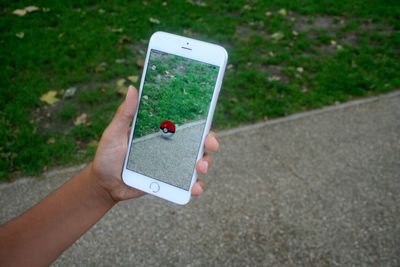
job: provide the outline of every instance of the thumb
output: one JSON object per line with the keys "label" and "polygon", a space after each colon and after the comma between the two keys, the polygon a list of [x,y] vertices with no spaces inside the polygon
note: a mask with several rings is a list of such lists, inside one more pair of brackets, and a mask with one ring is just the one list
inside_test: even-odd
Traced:
{"label": "thumb", "polygon": [[137,91],[133,86],[129,86],[128,91],[126,97],[124,101],[119,107],[111,123],[110,124],[110,128],[118,133],[121,133],[125,135],[129,128],[131,122],[136,111],[137,103]]}

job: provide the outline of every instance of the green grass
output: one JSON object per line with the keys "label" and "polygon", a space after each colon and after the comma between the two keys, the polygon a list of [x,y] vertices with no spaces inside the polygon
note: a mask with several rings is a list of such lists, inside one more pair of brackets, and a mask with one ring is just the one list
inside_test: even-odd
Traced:
{"label": "green grass", "polygon": [[[221,44],[228,49],[229,63],[215,117],[214,127],[220,129],[280,116],[358,98],[392,91],[400,88],[400,32],[400,2],[395,0],[303,1],[276,0],[256,1],[74,1],[1,1],[0,6],[0,180],[20,175],[35,175],[52,166],[73,164],[89,160],[94,154],[94,147],[89,145],[93,140],[97,140],[112,117],[116,108],[123,99],[116,86],[117,79],[133,75],[140,76],[141,68],[136,60],[144,58],[147,41],[154,31],[163,30]],[[40,96],[50,90],[56,90],[61,100],[52,107],[40,101]],[[19,18],[12,14],[13,10],[34,4],[42,9]],[[63,90],[75,85],[79,89],[74,97],[63,99]],[[87,122],[78,126],[73,122],[83,113],[87,113]],[[160,24],[150,23],[150,18],[158,19]]]}

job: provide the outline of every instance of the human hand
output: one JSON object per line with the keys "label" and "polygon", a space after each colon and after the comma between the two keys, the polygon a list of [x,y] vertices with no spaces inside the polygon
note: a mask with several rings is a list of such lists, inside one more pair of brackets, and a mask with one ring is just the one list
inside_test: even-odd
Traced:
{"label": "human hand", "polygon": [[[139,197],[145,194],[144,192],[127,186],[122,180],[121,176],[124,160],[128,145],[130,125],[136,110],[137,104],[137,90],[130,86],[125,100],[119,107],[113,119],[104,132],[100,140],[95,157],[90,167],[92,172],[100,186],[106,190],[115,202],[132,198]],[[214,133],[211,133],[206,137],[205,144],[205,155],[196,163],[196,171],[205,175],[212,164],[214,158],[208,152],[216,152],[220,146]],[[201,195],[203,191],[204,183],[200,178],[192,188],[192,195],[197,196]]]}

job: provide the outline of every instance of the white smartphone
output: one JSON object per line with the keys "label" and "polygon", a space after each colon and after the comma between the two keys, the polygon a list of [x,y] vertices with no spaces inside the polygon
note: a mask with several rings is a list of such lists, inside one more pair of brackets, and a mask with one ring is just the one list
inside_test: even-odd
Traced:
{"label": "white smartphone", "polygon": [[202,157],[204,142],[210,128],[214,111],[221,86],[228,57],[226,50],[221,46],[189,38],[163,32],[157,32],[152,35],[149,43],[140,86],[138,108],[132,124],[127,153],[123,168],[122,177],[125,184],[161,198],[183,205],[189,202],[191,195],[191,189],[197,178],[195,166],[197,161]]}

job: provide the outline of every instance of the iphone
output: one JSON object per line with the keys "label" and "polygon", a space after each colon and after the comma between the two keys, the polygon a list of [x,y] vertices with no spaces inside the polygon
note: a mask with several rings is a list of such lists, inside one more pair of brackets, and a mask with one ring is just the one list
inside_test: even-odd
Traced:
{"label": "iphone", "polygon": [[161,198],[183,205],[189,202],[191,195],[191,188],[198,177],[195,169],[196,163],[203,155],[204,141],[209,131],[222,82],[227,61],[227,52],[223,47],[202,41],[163,32],[156,32],[151,36],[142,75],[139,93],[139,101],[136,113],[133,120],[128,146],[122,173],[122,177],[125,184]]}

